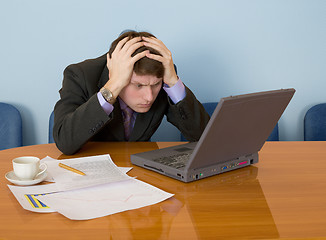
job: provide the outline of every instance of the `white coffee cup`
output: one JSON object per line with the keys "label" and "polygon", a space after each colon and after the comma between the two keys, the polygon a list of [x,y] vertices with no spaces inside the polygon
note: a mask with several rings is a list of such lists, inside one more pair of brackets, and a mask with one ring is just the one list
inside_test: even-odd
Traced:
{"label": "white coffee cup", "polygon": [[17,177],[22,180],[32,180],[46,171],[48,165],[44,164],[45,163],[40,164],[40,159],[36,157],[29,156],[25,156],[23,157],[19,157],[12,160],[14,172]]}

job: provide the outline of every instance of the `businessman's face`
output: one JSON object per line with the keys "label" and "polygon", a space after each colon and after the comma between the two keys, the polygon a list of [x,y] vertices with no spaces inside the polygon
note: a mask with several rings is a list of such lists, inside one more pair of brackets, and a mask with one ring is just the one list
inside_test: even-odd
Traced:
{"label": "businessman's face", "polygon": [[162,78],[157,78],[156,76],[148,75],[138,75],[133,72],[130,82],[120,93],[119,96],[128,106],[136,112],[143,113],[148,112],[151,107],[157,96],[161,88],[162,84]]}

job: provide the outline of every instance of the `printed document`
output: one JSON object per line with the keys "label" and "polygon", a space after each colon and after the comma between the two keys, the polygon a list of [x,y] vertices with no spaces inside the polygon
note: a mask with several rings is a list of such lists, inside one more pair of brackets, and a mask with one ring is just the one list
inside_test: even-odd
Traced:
{"label": "printed document", "polygon": [[[48,157],[42,161],[48,165],[48,172],[52,177],[56,183],[59,190],[64,191],[93,186],[102,184],[107,183],[120,181],[127,180],[131,178],[125,173],[120,170],[113,162],[109,154],[103,155],[62,160],[55,160]],[[80,175],[78,174],[60,167],[59,167],[58,163],[62,163],[85,173],[87,175]]]}
{"label": "printed document", "polygon": [[94,187],[87,188],[37,196],[40,201],[66,217],[73,220],[86,220],[96,218],[143,207],[161,202],[173,196],[172,194],[165,192],[155,187],[138,180],[132,178],[125,181],[99,185]]}
{"label": "printed document", "polygon": [[[58,160],[48,157],[40,160],[48,165],[48,176],[47,180],[53,182],[49,184],[32,186],[19,186],[7,185],[24,209],[35,212],[58,212],[70,219],[77,220],[84,220],[91,219],[129,210],[135,209],[155,204],[165,200],[173,196],[173,194],[168,193],[148,184],[130,177],[126,173],[132,168],[120,168],[115,165],[109,155],[96,156],[63,160]],[[87,175],[84,176],[59,167],[59,161],[83,172]]]}

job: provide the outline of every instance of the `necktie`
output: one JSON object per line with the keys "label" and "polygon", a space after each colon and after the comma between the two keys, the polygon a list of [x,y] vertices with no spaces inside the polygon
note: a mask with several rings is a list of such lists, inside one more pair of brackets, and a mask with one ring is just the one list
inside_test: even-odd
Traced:
{"label": "necktie", "polygon": [[133,115],[133,110],[131,108],[127,107],[123,109],[122,108],[124,115],[124,123],[125,139],[128,140],[129,140],[130,135],[132,128],[131,119]]}

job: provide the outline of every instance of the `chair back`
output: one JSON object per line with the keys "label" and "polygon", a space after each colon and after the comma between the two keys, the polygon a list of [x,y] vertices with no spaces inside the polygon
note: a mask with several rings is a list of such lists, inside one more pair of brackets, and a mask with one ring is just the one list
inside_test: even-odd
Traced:
{"label": "chair back", "polygon": [[326,141],[326,103],[322,103],[314,106],[309,109],[306,113],[304,119],[304,140],[307,141]]}
{"label": "chair back", "polygon": [[18,147],[22,146],[22,120],[21,115],[17,108],[10,104],[0,102],[0,150],[1,150]]}
{"label": "chair back", "polygon": [[218,104],[218,102],[207,102],[202,104],[206,111],[211,117],[215,109]]}
{"label": "chair back", "polygon": [[279,141],[279,134],[278,123],[277,123],[274,128],[272,132],[269,136],[267,140],[265,141]]}
{"label": "chair back", "polygon": [[54,143],[53,134],[54,117],[54,113],[52,110],[52,112],[49,119],[49,130],[48,139],[48,143]]}
{"label": "chair back", "polygon": [[[212,115],[218,103],[219,102],[207,102],[202,104],[206,111],[210,116]],[[279,141],[279,136],[278,123],[277,123],[272,132],[268,138],[267,141]],[[187,141],[183,135],[181,133],[181,141]]]}

